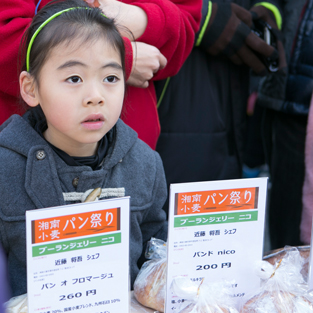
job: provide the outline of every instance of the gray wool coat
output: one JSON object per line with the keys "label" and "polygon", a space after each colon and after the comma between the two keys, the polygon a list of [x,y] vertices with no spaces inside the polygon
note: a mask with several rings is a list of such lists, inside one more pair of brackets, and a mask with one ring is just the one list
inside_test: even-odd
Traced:
{"label": "gray wool coat", "polygon": [[13,297],[27,292],[26,268],[25,223],[25,211],[74,203],[64,201],[63,192],[82,192],[99,187],[106,188],[125,188],[125,196],[130,196],[130,258],[131,280],[132,286],[139,269],[139,259],[142,259],[143,248],[145,244],[152,236],[165,240],[167,231],[166,215],[162,208],[167,195],[167,191],[163,167],[159,155],[138,138],[136,133],[120,120],[109,133],[110,147],[100,170],[93,171],[89,166],[68,166],[51,148],[48,144],[33,128],[27,114],[22,117],[14,115],[0,127],[0,241],[7,255],[9,270],[9,277]]}

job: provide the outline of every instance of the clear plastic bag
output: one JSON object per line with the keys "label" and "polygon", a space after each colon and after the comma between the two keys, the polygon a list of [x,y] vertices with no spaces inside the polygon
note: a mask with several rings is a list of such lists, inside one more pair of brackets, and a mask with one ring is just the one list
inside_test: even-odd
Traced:
{"label": "clear plastic bag", "polygon": [[178,312],[179,313],[239,313],[235,307],[235,302],[233,297],[231,297],[231,284],[227,282],[218,282],[214,283],[206,284],[203,279],[200,285],[192,281],[188,278],[182,277],[178,277],[173,280],[171,287],[174,294],[181,298],[191,301],[192,302]]}
{"label": "clear plastic bag", "polygon": [[150,260],[144,263],[138,274],[134,283],[134,295],[137,301],[143,305],[156,310],[160,312],[164,312],[166,280],[167,260],[167,250],[166,243],[160,239],[152,238],[148,243],[145,256]]}
{"label": "clear plastic bag", "polygon": [[308,292],[308,287],[301,273],[302,268],[305,261],[301,256],[297,248],[286,248],[286,252],[285,256],[273,265],[265,261],[261,261],[258,265],[258,274],[262,280],[262,283],[259,292],[253,296],[242,306],[241,313],[301,313],[313,312],[313,304],[311,295]]}
{"label": "clear plastic bag", "polygon": [[5,312],[6,313],[27,313],[28,311],[28,305],[27,298],[27,294],[25,294],[15,297],[12,298],[4,304]]}

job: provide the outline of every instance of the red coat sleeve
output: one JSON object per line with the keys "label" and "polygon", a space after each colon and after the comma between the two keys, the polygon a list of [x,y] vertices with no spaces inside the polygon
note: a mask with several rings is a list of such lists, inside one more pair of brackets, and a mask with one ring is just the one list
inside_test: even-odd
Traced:
{"label": "red coat sleeve", "polygon": [[155,75],[154,80],[164,79],[170,76],[174,76],[179,70],[190,53],[194,45],[195,34],[198,30],[201,18],[201,14],[202,0],[151,0],[147,1],[133,0],[122,0],[122,2],[140,7],[145,11],[148,17],[148,24],[144,33],[137,41],[143,42],[157,47],[167,59],[168,62],[166,67]]}
{"label": "red coat sleeve", "polygon": [[[19,87],[16,81],[18,77],[17,66],[17,62],[19,46],[22,36],[33,18],[38,0],[18,0],[14,1],[10,0],[0,0],[0,43],[1,41],[0,50],[0,67],[2,73],[0,77],[0,90],[14,96],[19,95]],[[42,0],[40,7],[48,3],[48,0]]]}
{"label": "red coat sleeve", "polygon": [[[22,36],[33,18],[38,0],[1,0],[0,3],[0,54],[0,105],[0,124],[12,114],[21,112],[20,111],[17,106],[17,100],[19,97],[19,86],[18,79],[19,75],[17,65],[19,46]],[[42,0],[40,4],[40,8],[46,4],[49,0]]]}

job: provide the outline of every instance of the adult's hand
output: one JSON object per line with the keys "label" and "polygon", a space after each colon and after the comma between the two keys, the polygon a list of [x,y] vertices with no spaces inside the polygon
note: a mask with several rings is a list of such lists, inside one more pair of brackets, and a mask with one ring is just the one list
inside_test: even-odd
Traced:
{"label": "adult's hand", "polygon": [[88,3],[89,6],[94,7],[99,7],[100,5],[98,1],[99,0],[83,0],[87,3]]}
{"label": "adult's hand", "polygon": [[281,26],[280,24],[278,27],[276,19],[274,15],[271,10],[268,9],[262,5],[257,5],[259,6],[254,6],[250,11],[252,15],[253,21],[260,20],[260,19],[266,22],[272,27],[273,33],[276,39],[277,44],[278,56],[278,70],[284,70],[287,66],[286,58],[285,53],[284,47],[282,41],[282,37],[281,33],[279,29]]}
{"label": "adult's hand", "polygon": [[148,20],[146,12],[141,8],[137,6],[124,3],[119,1],[113,0],[83,0],[87,3],[92,7],[99,7],[107,17],[114,19],[117,25],[122,27],[118,27],[120,32],[121,32],[122,36],[127,37],[131,40],[139,38],[145,31],[147,26]]}
{"label": "adult's hand", "polygon": [[256,74],[263,75],[267,74],[267,69],[258,56],[258,54],[276,61],[278,54],[277,50],[271,46],[267,44],[250,30],[253,25],[253,21],[251,12],[236,4],[232,3],[212,3],[210,19],[200,45],[205,48],[208,53],[212,55],[216,55],[223,54],[236,64],[245,64],[251,68]]}
{"label": "adult's hand", "polygon": [[127,79],[127,84],[137,87],[146,88],[149,86],[149,80],[151,80],[155,73],[164,68],[167,64],[167,60],[161,52],[156,47],[140,42],[132,42],[133,54],[133,66],[132,71],[128,80]]}

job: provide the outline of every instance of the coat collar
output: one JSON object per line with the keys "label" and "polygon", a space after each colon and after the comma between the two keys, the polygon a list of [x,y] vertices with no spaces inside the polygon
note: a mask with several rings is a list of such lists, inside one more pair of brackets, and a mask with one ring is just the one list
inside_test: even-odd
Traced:
{"label": "coat collar", "polygon": [[43,138],[34,130],[26,119],[16,115],[10,118],[0,129],[0,146],[9,149],[24,157],[26,162],[25,185],[25,189],[28,195],[37,208],[59,206],[65,204],[63,197],[64,187],[71,185],[72,178],[79,176],[82,183],[79,191],[85,191],[91,188],[102,187],[107,172],[120,162],[137,140],[137,134],[120,120],[119,120],[114,128],[109,132],[110,143],[110,147],[104,162],[102,170],[94,171],[89,167],[85,166],[67,166],[55,153]]}

